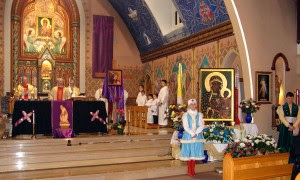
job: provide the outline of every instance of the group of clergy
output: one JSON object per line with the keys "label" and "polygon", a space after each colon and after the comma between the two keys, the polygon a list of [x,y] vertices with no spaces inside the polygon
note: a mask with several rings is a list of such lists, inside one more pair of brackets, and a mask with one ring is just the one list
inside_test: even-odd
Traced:
{"label": "group of clergy", "polygon": [[150,124],[158,124],[162,127],[166,126],[168,125],[168,121],[166,117],[166,113],[165,113],[168,107],[169,95],[169,89],[167,85],[167,81],[166,80],[162,80],[160,84],[161,88],[158,95],[156,94],[150,94],[146,95],[144,90],[144,86],[142,85],[139,86],[139,92],[136,100],[136,104],[139,106],[144,106],[148,107],[147,119],[147,123]]}
{"label": "group of clergy", "polygon": [[[53,87],[49,93],[48,95],[48,99],[51,100],[56,100],[60,101],[69,99],[73,97],[76,97],[80,95],[80,91],[78,87],[75,86],[75,81],[72,79],[70,79],[68,88],[64,86],[64,82],[62,78],[57,78],[57,86]],[[31,99],[35,96],[34,99],[37,99],[37,92],[36,88],[32,85],[28,83],[28,79],[25,76],[21,78],[21,84],[19,84],[15,90],[15,92],[14,96],[20,99],[26,100]]]}

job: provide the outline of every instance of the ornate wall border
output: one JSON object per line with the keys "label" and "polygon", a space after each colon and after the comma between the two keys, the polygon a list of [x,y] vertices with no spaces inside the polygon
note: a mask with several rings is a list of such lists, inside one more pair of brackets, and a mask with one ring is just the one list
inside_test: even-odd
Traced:
{"label": "ornate wall border", "polygon": [[172,43],[159,48],[148,53],[142,54],[141,57],[142,62],[145,63],[152,60],[158,59],[162,57],[177,53],[178,52],[193,48],[200,45],[219,40],[220,39],[233,35],[233,29],[232,25],[230,21],[227,21],[223,23],[198,33],[182,39]]}

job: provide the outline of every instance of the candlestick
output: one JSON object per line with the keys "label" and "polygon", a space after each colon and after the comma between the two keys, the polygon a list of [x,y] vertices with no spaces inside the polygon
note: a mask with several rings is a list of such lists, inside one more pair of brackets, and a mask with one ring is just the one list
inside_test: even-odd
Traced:
{"label": "candlestick", "polygon": [[35,113],[33,109],[32,113],[33,111],[33,123],[32,124],[33,128],[32,135],[32,139],[35,139],[36,138],[35,133]]}

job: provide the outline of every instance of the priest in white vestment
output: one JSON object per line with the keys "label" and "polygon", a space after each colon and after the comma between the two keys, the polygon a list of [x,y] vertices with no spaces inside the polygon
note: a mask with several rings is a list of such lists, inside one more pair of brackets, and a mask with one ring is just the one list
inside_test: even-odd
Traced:
{"label": "priest in white vestment", "polygon": [[49,100],[62,101],[69,99],[70,99],[70,94],[68,88],[64,87],[64,82],[62,78],[57,78],[57,86],[53,87],[51,91],[49,92],[48,97]]}
{"label": "priest in white vestment", "polygon": [[100,86],[99,90],[98,88],[95,94],[95,98],[97,101],[101,101],[105,102],[105,104],[107,115],[108,113],[108,100],[102,96],[103,88],[103,84],[101,81]]}
{"label": "priest in white vestment", "polygon": [[161,84],[162,89],[161,87],[158,97],[159,107],[159,113],[158,117],[159,125],[162,126],[167,126],[168,124],[168,119],[167,121],[165,112],[166,111],[168,107],[169,93],[169,89],[167,85],[167,81],[162,79]]}
{"label": "priest in white vestment", "polygon": [[78,87],[75,86],[75,82],[74,79],[70,79],[69,84],[68,90],[69,90],[70,95],[71,99],[73,97],[78,97],[80,95],[80,91]]}

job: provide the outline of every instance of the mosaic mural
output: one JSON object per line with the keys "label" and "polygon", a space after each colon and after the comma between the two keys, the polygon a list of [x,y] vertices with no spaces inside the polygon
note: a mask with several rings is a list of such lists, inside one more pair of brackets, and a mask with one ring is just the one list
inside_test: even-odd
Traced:
{"label": "mosaic mural", "polygon": [[195,0],[191,1],[181,0],[174,0],[175,3],[176,1],[177,8],[181,14],[182,19],[187,28],[190,32],[192,34],[199,32],[205,29],[209,28],[226,21],[230,19],[228,14],[223,0]]}
{"label": "mosaic mural", "polygon": [[[169,86],[170,92],[177,92],[178,84],[178,76],[177,78],[179,68],[178,67],[179,63],[183,64],[182,65],[182,86],[183,100],[185,101],[192,96],[192,69],[192,58],[193,54],[192,50],[188,50],[168,57],[168,74],[170,75],[169,80]],[[170,93],[170,103],[172,104],[176,104],[177,98],[177,94],[175,93]]]}
{"label": "mosaic mural", "polygon": [[160,90],[161,86],[160,85],[161,80],[166,79],[166,80],[168,79],[166,70],[167,68],[167,58],[165,57],[157,60],[153,61],[153,85],[154,93],[158,94]]}
{"label": "mosaic mural", "polygon": [[154,49],[164,44],[162,35],[160,30],[155,21],[144,0],[131,0],[127,1],[121,0],[108,0],[120,15],[130,31],[141,53],[143,53]]}
{"label": "mosaic mural", "polygon": [[108,0],[111,4],[120,15],[127,26],[133,37],[141,53],[145,53],[161,46],[175,41],[214,26],[221,23],[229,20],[229,16],[224,3],[223,0],[172,0],[175,6],[179,15],[183,22],[184,27],[164,36],[162,34],[151,11],[146,4],[145,0]]}
{"label": "mosaic mural", "polygon": [[24,13],[22,25],[23,44],[22,51],[23,55],[32,57],[37,56],[47,47],[50,49],[53,54],[59,56],[61,59],[62,57],[66,58],[70,56],[67,52],[70,41],[68,34],[70,34],[69,27],[69,19],[66,13],[63,8],[60,8],[50,0],[44,0],[42,1],[36,1],[35,5],[29,5],[24,9]]}

